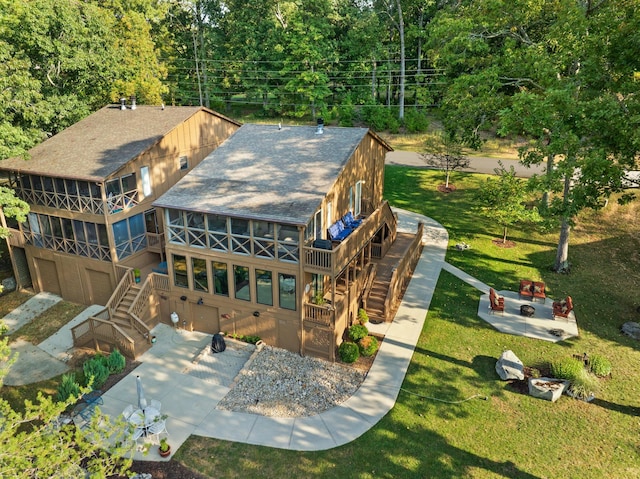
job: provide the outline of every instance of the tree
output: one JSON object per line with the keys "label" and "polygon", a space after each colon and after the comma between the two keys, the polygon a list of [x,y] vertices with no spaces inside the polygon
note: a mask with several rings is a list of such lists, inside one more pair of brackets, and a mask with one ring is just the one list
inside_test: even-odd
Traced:
{"label": "tree", "polygon": [[508,171],[500,161],[500,167],[494,170],[498,178],[488,178],[481,186],[476,198],[480,205],[476,208],[493,223],[500,225],[503,229],[502,243],[507,244],[507,228],[526,222],[533,223],[542,221],[536,207],[527,207],[525,202],[529,194],[526,187],[526,181],[518,179],[512,165]]}
{"label": "tree", "polygon": [[[131,461],[122,459],[128,448],[123,445],[127,432],[126,425],[121,422],[111,422],[107,416],[95,415],[91,425],[84,429],[76,428],[72,423],[68,425],[59,425],[56,419],[76,402],[77,398],[70,398],[64,402],[57,402],[40,392],[35,401],[25,401],[24,410],[18,411],[13,409],[7,400],[0,398],[0,477],[9,477],[17,479],[31,479],[37,477],[62,478],[75,477],[84,477],[83,469],[88,471],[92,478],[103,478],[115,474],[124,474],[130,466]],[[0,387],[16,356],[12,355],[7,336],[0,340]]]}
{"label": "tree", "polygon": [[29,205],[25,202],[15,196],[15,192],[13,190],[6,187],[0,186],[0,239],[5,239],[9,237],[10,233],[8,229],[5,225],[5,217],[13,218],[21,223],[25,221],[29,212]]}
{"label": "tree", "polygon": [[429,165],[445,171],[445,190],[450,192],[449,182],[451,172],[469,167],[470,161],[468,157],[463,156],[460,144],[445,134],[437,136],[437,140],[431,143],[426,147],[430,152],[420,154],[421,158]]}
{"label": "tree", "polygon": [[[514,2],[482,0],[462,4],[439,15],[430,37],[431,55],[446,70],[451,82],[443,98],[445,128],[459,134],[467,144],[477,147],[481,142],[479,130],[496,126],[500,134],[523,134],[530,140],[519,154],[524,164],[547,163],[546,175],[532,178],[531,183],[549,202],[540,213],[557,220],[560,232],[554,269],[560,272],[567,267],[570,229],[578,213],[585,208],[601,208],[612,193],[622,191],[624,170],[632,165],[640,148],[638,129],[640,125],[640,109],[632,74],[640,69],[639,60],[624,53],[640,46],[636,30],[640,23],[640,15],[634,3],[627,0],[615,0],[595,3],[570,0],[555,2],[519,0]],[[625,201],[631,197],[623,195]]]}

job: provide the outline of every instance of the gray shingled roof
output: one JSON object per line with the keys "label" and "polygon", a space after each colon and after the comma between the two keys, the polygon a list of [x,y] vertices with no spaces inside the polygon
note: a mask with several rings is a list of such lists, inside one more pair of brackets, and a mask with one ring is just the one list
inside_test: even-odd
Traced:
{"label": "gray shingled roof", "polygon": [[154,202],[156,206],[302,225],[306,224],[336,180],[340,172],[356,148],[369,131],[364,128],[336,128],[324,127],[324,134],[318,135],[315,127],[301,126],[285,126],[280,129],[272,125],[245,124],[167,192]]}
{"label": "gray shingled roof", "polygon": [[167,107],[163,110],[160,106],[139,106],[134,110],[120,110],[120,106],[108,106],[101,109],[31,149],[29,159],[15,158],[0,161],[0,170],[9,170],[49,176],[82,179],[90,181],[101,181],[117,171],[127,163],[148,149],[176,127],[203,108],[199,107]]}

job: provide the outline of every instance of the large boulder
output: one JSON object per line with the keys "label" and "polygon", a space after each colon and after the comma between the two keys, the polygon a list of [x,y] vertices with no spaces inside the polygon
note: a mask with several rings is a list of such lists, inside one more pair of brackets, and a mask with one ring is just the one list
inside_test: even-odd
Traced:
{"label": "large boulder", "polygon": [[7,293],[15,290],[17,285],[16,286],[16,281],[14,277],[8,277],[10,278],[3,279],[1,283],[2,287],[0,289],[0,293],[3,292]]}
{"label": "large boulder", "polygon": [[524,380],[524,368],[523,364],[515,354],[510,350],[505,350],[502,354],[496,364],[496,371],[502,380],[511,380],[513,379]]}
{"label": "large boulder", "polygon": [[555,402],[563,393],[569,385],[569,381],[550,378],[543,377],[539,378],[529,378],[529,393],[531,396]]}
{"label": "large boulder", "polygon": [[640,340],[640,325],[636,322],[627,322],[622,325],[622,332],[633,338],[637,340]]}

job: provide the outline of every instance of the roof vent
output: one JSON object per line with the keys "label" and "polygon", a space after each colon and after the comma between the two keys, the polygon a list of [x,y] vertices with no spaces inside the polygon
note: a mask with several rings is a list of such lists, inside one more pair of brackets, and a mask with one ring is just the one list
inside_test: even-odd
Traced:
{"label": "roof vent", "polygon": [[135,95],[131,95],[130,97],[131,105],[131,110],[135,110],[136,108],[136,97]]}
{"label": "roof vent", "polygon": [[120,109],[122,110],[126,110],[126,98],[122,97],[120,99]]}
{"label": "roof vent", "polygon": [[322,118],[318,118],[317,121],[317,125],[316,134],[319,135],[323,134],[324,124],[324,122]]}

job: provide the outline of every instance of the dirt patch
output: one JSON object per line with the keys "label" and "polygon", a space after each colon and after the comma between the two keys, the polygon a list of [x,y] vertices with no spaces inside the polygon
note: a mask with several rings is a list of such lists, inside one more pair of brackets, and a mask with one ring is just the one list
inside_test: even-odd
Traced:
{"label": "dirt patch", "polygon": [[516,242],[509,240],[503,241],[503,239],[497,239],[497,238],[492,240],[492,243],[496,246],[502,248],[512,248],[516,246]]}
{"label": "dirt patch", "polygon": [[457,189],[455,185],[451,184],[450,183],[448,187],[444,184],[441,184],[437,186],[437,190],[442,193],[448,194],[453,192]]}

